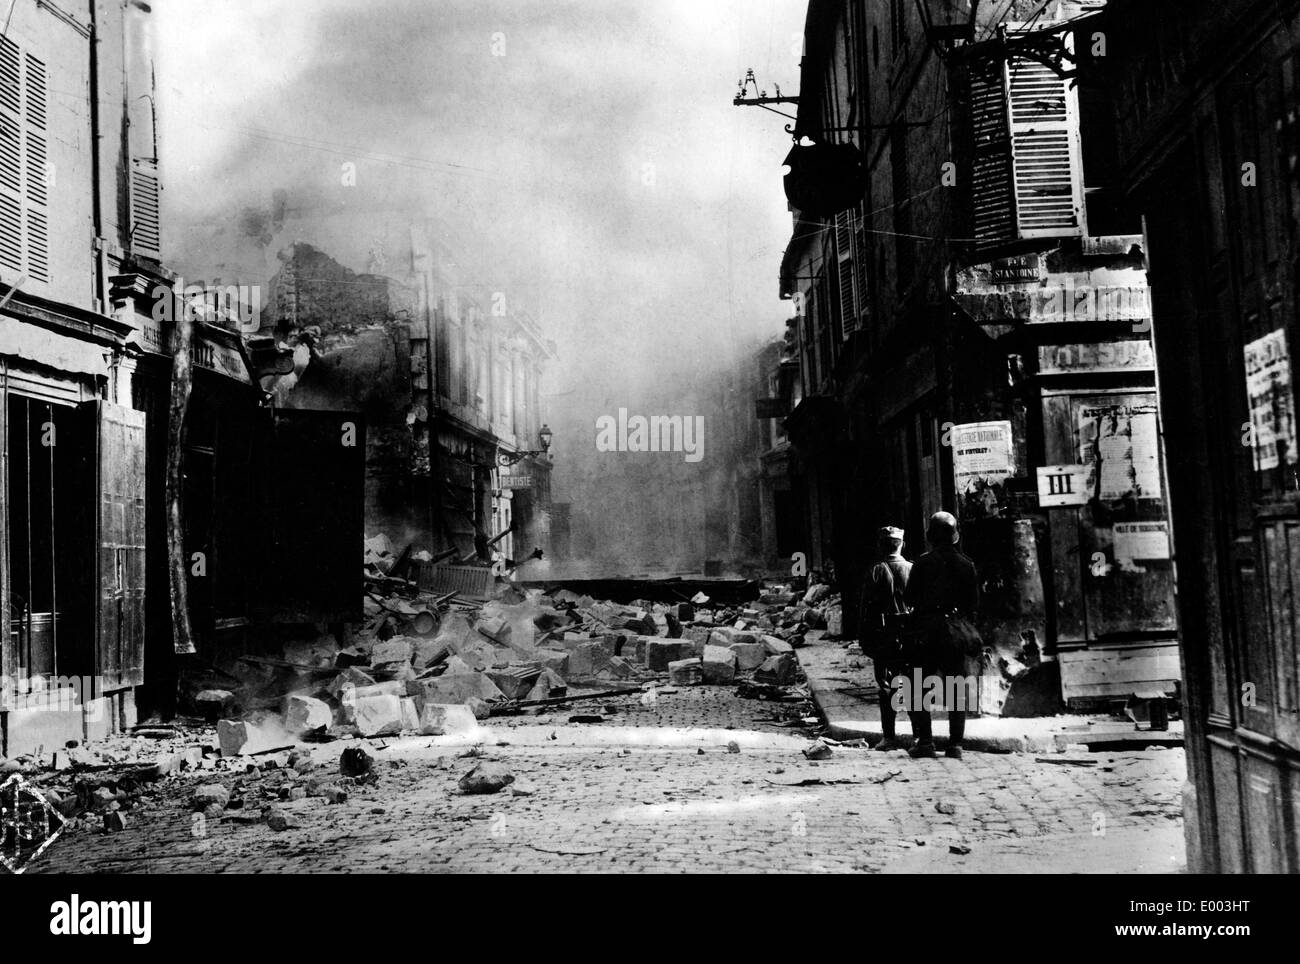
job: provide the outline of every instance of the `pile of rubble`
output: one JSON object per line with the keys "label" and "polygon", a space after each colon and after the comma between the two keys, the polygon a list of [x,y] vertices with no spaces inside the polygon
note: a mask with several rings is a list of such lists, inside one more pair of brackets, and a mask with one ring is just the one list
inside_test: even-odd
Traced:
{"label": "pile of rubble", "polygon": [[838,601],[823,584],[798,592],[786,587],[771,587],[757,601],[738,606],[718,605],[701,592],[689,601],[612,603],[562,589],[545,592],[503,584],[497,599],[481,602],[420,592],[413,582],[391,576],[390,553],[368,546],[367,622],[343,644],[329,635],[286,644],[281,660],[245,656],[243,698],[221,688],[197,693],[195,701],[216,724],[222,756],[265,753],[303,740],[466,733],[491,715],[637,689],[661,680],[675,686],[741,683],[753,689],[788,687],[796,682],[798,665],[793,652],[809,629],[825,627],[838,616]]}
{"label": "pile of rubble", "polygon": [[[189,695],[197,714],[216,724],[216,741],[201,720],[143,724],[92,749],[74,744],[19,760],[0,761],[0,773],[41,774],[45,797],[69,824],[111,832],[127,827],[132,813],[174,779],[197,780],[191,807],[207,817],[264,822],[284,830],[294,823],[285,806],[308,796],[342,803],[351,788],[376,779],[362,741],[344,750],[338,773],[318,771],[299,743],[342,738],[473,732],[488,715],[545,709],[573,700],[673,686],[738,684],[742,695],[781,697],[795,683],[799,668],[793,652],[809,629],[827,627],[839,602],[822,585],[800,592],[772,586],[757,601],[738,606],[715,605],[704,593],[673,605],[640,600],[624,605],[560,590],[525,592],[506,584],[499,599],[483,602],[432,596],[378,571],[385,583],[371,582],[366,604],[367,621],[342,642],[329,634],[286,642],[279,658],[244,656],[236,673],[225,673],[227,689],[210,684]],[[255,774],[276,775],[264,788],[244,783]],[[233,787],[211,782],[220,775],[235,776]]]}

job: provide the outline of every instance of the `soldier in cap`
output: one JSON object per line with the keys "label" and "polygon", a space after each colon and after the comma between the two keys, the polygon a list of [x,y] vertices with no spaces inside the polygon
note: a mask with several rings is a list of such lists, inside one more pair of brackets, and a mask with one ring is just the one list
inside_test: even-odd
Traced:
{"label": "soldier in cap", "polygon": [[[959,636],[958,627],[974,633],[972,623],[979,605],[979,585],[974,562],[957,549],[958,525],[956,518],[948,512],[936,512],[930,519],[926,535],[931,548],[917,560],[906,589],[905,600],[913,612],[914,626],[924,639],[921,666],[924,677],[946,680],[952,677],[964,677],[968,640]],[[936,757],[929,711],[919,704],[909,711],[917,743],[910,752],[914,757]],[[965,707],[949,706],[948,710],[949,732],[947,756],[961,759],[965,725]],[[949,687],[945,685],[942,692],[949,693]],[[913,694],[913,700],[919,699],[921,694]]]}
{"label": "soldier in cap", "polygon": [[886,525],[877,532],[879,559],[868,572],[860,596],[859,634],[862,651],[872,659],[877,686],[883,734],[883,738],[873,749],[885,751],[901,748],[896,733],[896,713],[892,701],[891,681],[896,675],[906,671],[901,659],[901,617],[908,612],[904,600],[912,565],[902,554],[905,532],[900,528]]}

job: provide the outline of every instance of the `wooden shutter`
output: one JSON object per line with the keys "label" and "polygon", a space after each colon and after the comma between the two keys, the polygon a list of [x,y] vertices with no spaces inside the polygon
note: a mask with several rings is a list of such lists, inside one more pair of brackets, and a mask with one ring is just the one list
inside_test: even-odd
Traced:
{"label": "wooden shutter", "polygon": [[834,226],[837,266],[838,291],[841,325],[841,337],[846,338],[853,333],[857,326],[858,300],[856,288],[856,275],[854,269],[854,254],[855,208],[835,214]]}
{"label": "wooden shutter", "polygon": [[104,691],[143,684],[145,604],[145,413],[99,401],[99,467],[100,513],[98,526],[99,574],[97,669]]}
{"label": "wooden shutter", "polygon": [[131,182],[131,213],[130,246],[133,254],[157,260],[161,259],[160,217],[159,206],[159,183],[156,163],[153,159],[135,158],[132,163]]}
{"label": "wooden shutter", "polygon": [[869,257],[871,249],[868,243],[867,226],[867,212],[865,203],[860,206],[855,242],[855,257],[854,261],[857,289],[858,327],[865,330],[869,323],[868,313],[870,309],[868,274]]}
{"label": "wooden shutter", "polygon": [[[1010,128],[1015,180],[1015,199],[1018,236],[1022,238],[1076,236],[1084,231],[1083,181],[1079,132],[1077,89],[1048,66],[1033,60],[1012,58],[1007,69],[1010,112]],[[1069,34],[1062,39],[1068,46]]]}
{"label": "wooden shutter", "polygon": [[8,37],[0,37],[0,267],[25,275],[32,281],[47,283],[51,280],[49,242],[48,97],[48,71],[44,62],[30,52],[24,52]]}
{"label": "wooden shutter", "polygon": [[1015,202],[1009,117],[1006,89],[1006,69],[1004,60],[976,62],[970,74],[972,138],[972,213],[973,235],[980,247],[1012,239],[1015,220]]}
{"label": "wooden shutter", "polygon": [[26,202],[25,219],[27,251],[27,274],[35,281],[50,282],[47,144],[47,111],[48,75],[45,63],[30,53],[25,53],[25,198]]}
{"label": "wooden shutter", "polygon": [[0,266],[14,273],[22,273],[24,265],[23,244],[23,164],[21,94],[21,61],[18,47],[6,37],[0,36]]}
{"label": "wooden shutter", "polygon": [[[974,63],[971,68],[970,87],[972,142],[972,226],[977,245],[985,247],[1028,238],[1080,236],[1085,232],[1082,168],[1077,90],[1051,68],[1035,60],[1017,57]],[[1072,62],[1064,58],[1061,66],[1068,69]],[[1068,33],[1062,40],[1068,46],[1071,41]]]}

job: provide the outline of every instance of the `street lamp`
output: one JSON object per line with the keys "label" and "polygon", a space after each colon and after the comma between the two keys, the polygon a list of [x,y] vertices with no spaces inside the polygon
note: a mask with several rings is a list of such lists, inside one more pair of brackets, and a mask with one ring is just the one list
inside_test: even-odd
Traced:
{"label": "street lamp", "polygon": [[523,450],[512,453],[501,452],[497,455],[498,464],[503,467],[509,467],[527,457],[543,455],[549,450],[553,435],[548,426],[544,424],[539,431],[539,441],[541,448],[537,450]]}

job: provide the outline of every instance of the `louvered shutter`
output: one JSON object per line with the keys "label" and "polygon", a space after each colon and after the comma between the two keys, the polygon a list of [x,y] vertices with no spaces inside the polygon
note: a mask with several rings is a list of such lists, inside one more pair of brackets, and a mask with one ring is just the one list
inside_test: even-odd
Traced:
{"label": "louvered shutter", "polygon": [[17,46],[6,37],[0,36],[0,267],[20,274],[24,268],[23,239],[23,163],[21,58]]}
{"label": "louvered shutter", "polygon": [[159,184],[156,162],[150,159],[135,158],[132,163],[131,186],[131,218],[130,245],[133,254],[157,260],[161,260],[159,196]]}
{"label": "louvered shutter", "polygon": [[865,330],[869,323],[868,314],[869,306],[868,267],[870,250],[868,243],[866,222],[867,213],[865,204],[860,206],[855,241],[855,253],[854,264],[857,287],[858,319],[857,327]]}
{"label": "louvered shutter", "polygon": [[49,191],[47,157],[47,109],[48,75],[45,63],[28,52],[25,56],[25,146],[27,274],[35,281],[50,282],[49,226],[48,195]]}
{"label": "louvered shutter", "polygon": [[1002,242],[1012,238],[1015,219],[1015,202],[1011,144],[1007,102],[1005,61],[980,61],[973,65],[970,75],[973,161],[972,174],[973,235],[980,246]]}
{"label": "louvered shutter", "polygon": [[854,209],[835,214],[834,225],[837,265],[837,278],[842,337],[846,338],[856,329],[857,323],[858,300],[856,292],[856,277],[854,269]]}
{"label": "louvered shutter", "polygon": [[0,266],[33,282],[48,283],[51,279],[49,241],[48,91],[48,71],[44,62],[29,52],[24,52],[8,37],[0,37]]}
{"label": "louvered shutter", "polygon": [[[1083,181],[1079,135],[1077,89],[1048,66],[1033,60],[1013,57],[1008,66],[1010,126],[1014,164],[1017,226],[1020,238],[1078,236],[1084,231]],[[1068,34],[1063,39],[1068,46],[1070,39]]]}

